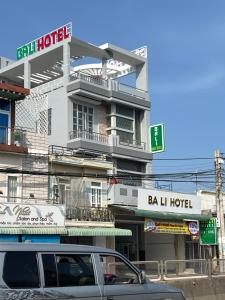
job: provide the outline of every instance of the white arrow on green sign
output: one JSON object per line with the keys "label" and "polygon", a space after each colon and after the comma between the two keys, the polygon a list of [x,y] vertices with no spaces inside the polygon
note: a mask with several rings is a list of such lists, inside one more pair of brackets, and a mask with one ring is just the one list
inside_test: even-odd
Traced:
{"label": "white arrow on green sign", "polygon": [[150,138],[150,150],[152,153],[161,152],[165,151],[164,134],[164,125],[162,124],[158,124],[156,125],[150,126],[149,130]]}

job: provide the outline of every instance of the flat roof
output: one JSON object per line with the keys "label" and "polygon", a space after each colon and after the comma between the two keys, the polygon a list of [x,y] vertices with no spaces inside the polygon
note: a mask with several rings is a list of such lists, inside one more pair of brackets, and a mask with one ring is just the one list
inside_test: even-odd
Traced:
{"label": "flat roof", "polygon": [[69,37],[69,38],[51,46],[39,52],[37,52],[20,60],[16,61],[1,69],[0,70],[0,79],[20,85],[23,85],[24,67],[25,62],[28,61],[31,63],[31,76],[34,87],[63,76],[62,69],[61,69],[63,61],[63,45],[70,44],[70,57],[75,60],[84,57],[92,57],[100,60],[105,59],[114,59],[130,65],[134,67],[147,61],[146,58],[133,53],[108,43],[105,44],[98,47],[90,43],[88,43],[74,37]]}

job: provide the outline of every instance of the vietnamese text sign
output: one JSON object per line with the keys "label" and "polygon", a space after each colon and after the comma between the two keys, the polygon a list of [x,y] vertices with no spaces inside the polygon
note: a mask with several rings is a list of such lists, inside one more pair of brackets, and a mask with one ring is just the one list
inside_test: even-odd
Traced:
{"label": "vietnamese text sign", "polygon": [[211,218],[210,220],[206,221],[201,221],[200,224],[200,244],[205,245],[214,245],[218,243],[217,238],[217,225],[216,218]]}
{"label": "vietnamese text sign", "polygon": [[38,205],[11,203],[0,203],[0,227],[26,227],[24,226],[32,227],[43,227],[41,226],[50,227],[65,227],[65,206],[61,205]]}
{"label": "vietnamese text sign", "polygon": [[150,219],[146,219],[145,222],[144,232],[161,233],[175,234],[194,235],[198,235],[199,233],[199,225],[198,221],[182,222],[173,222],[159,221],[155,221]]}
{"label": "vietnamese text sign", "polygon": [[143,189],[139,188],[138,191],[138,209],[153,211],[165,212],[169,212],[185,214],[201,214],[201,198],[197,196],[189,194],[176,193],[172,192],[159,190],[149,189]]}
{"label": "vietnamese text sign", "polygon": [[35,53],[45,49],[52,45],[53,45],[66,39],[72,36],[72,23],[69,23],[65,25],[41,37],[18,48],[17,49],[17,60],[19,60],[27,56],[29,56]]}
{"label": "vietnamese text sign", "polygon": [[163,152],[165,150],[164,137],[164,125],[162,124],[157,124],[159,125],[150,126],[150,151],[153,153],[159,152]]}

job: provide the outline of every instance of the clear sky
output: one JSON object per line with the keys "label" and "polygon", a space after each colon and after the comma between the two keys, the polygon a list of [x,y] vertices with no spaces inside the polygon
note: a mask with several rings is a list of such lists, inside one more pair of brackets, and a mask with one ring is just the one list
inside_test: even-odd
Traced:
{"label": "clear sky", "polygon": [[[204,157],[213,157],[213,151],[217,148],[225,153],[225,141],[224,137],[225,123],[224,115],[225,111],[225,1],[197,0],[99,0],[29,1],[25,0],[19,1],[1,1],[0,33],[1,37],[0,55],[15,59],[17,47],[38,37],[70,21],[73,21],[73,36],[97,45],[109,42],[118,46],[131,50],[144,45],[148,45],[149,69],[149,87],[152,107],[151,114],[151,124],[164,122],[166,130],[166,149],[165,153],[155,155],[155,158]],[[167,162],[156,162],[154,172],[164,171],[171,172],[178,170],[198,170],[213,167],[212,162],[205,161],[189,162]]]}

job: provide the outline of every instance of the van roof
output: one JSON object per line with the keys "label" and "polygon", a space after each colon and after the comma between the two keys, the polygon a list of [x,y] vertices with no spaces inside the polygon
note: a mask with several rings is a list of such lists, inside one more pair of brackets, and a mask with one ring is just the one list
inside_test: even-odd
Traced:
{"label": "van roof", "polygon": [[40,244],[42,243],[18,243],[12,242],[14,243],[0,243],[0,252],[3,251],[38,251],[42,252],[57,251],[62,252],[60,251],[67,252],[72,252],[70,251],[78,252],[82,252],[95,253],[100,252],[109,253],[107,252],[113,253],[117,253],[114,250],[101,247],[89,246],[85,245],[67,244],[62,244],[46,243]]}

